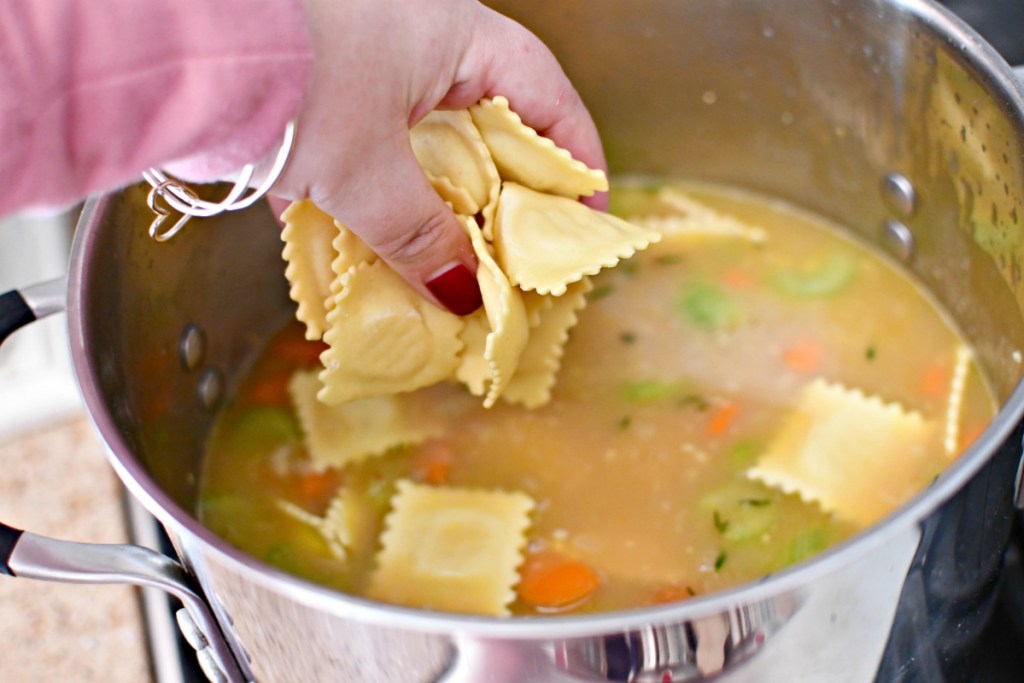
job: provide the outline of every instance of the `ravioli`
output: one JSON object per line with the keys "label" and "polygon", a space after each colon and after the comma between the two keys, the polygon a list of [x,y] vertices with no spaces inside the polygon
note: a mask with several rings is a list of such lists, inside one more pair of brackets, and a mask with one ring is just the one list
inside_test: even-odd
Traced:
{"label": "ravioli", "polygon": [[506,181],[499,196],[494,238],[497,260],[512,283],[526,290],[558,296],[564,293],[568,285],[616,264],[661,239],[661,233],[634,225],[614,216],[594,210],[574,200],[543,193]]}
{"label": "ravioli", "polygon": [[490,329],[486,337],[483,355],[489,369],[489,385],[484,402],[484,407],[492,407],[512,377],[529,336],[529,323],[520,292],[512,287],[507,278],[492,256],[480,230],[472,219],[465,219],[464,227],[471,241],[479,263],[477,277],[481,290],[484,310]]}
{"label": "ravioli", "polygon": [[543,192],[574,198],[608,190],[608,182],[605,174],[573,158],[571,154],[523,123],[521,118],[510,109],[507,97],[497,96],[490,100],[485,99],[468,109],[488,148],[503,179],[519,183]]}
{"label": "ravioli", "polygon": [[490,201],[500,183],[498,172],[490,153],[468,112],[463,111],[432,111],[411,129],[410,135],[413,151],[426,175],[440,196],[451,205],[456,213],[468,216],[477,215]]}
{"label": "ravioli", "polygon": [[459,336],[464,324],[460,318],[431,304],[412,289],[382,261],[352,267],[341,279],[341,286],[327,320],[330,327],[323,338],[329,347],[320,357],[324,367],[318,378],[324,384],[317,397],[325,403],[336,404],[356,399],[410,391],[442,381],[452,376],[458,364],[462,343]]}
{"label": "ravioli", "polygon": [[315,371],[299,371],[294,374],[289,383],[289,394],[305,435],[306,446],[313,464],[322,469],[328,467],[341,468],[373,456],[381,455],[396,447],[419,443],[441,431],[441,425],[428,423],[423,415],[406,407],[401,395],[371,396],[334,405],[325,404],[316,397],[322,386]]}
{"label": "ravioli", "polygon": [[809,502],[817,502],[825,511],[834,512],[838,518],[864,526],[873,523],[918,492],[936,473],[927,448],[929,433],[934,427],[918,413],[840,385],[816,378],[803,389],[795,407],[784,419],[768,450],[748,472],[748,476],[789,493],[796,493]]}
{"label": "ravioli", "polygon": [[327,328],[327,318],[328,302],[332,299],[331,286],[335,276],[332,267],[334,248],[332,244],[338,232],[333,218],[322,211],[311,200],[303,200],[290,204],[280,216],[285,225],[281,235],[284,245],[282,256],[286,263],[285,276],[290,285],[289,297],[297,303],[296,318],[306,325],[306,338],[310,340],[320,339]]}
{"label": "ravioli", "polygon": [[959,452],[960,440],[960,425],[967,380],[973,364],[973,352],[967,347],[960,344],[957,349],[947,402],[946,418],[943,445],[948,457],[952,458]]}
{"label": "ravioli", "polygon": [[486,311],[480,310],[464,318],[465,325],[459,337],[464,346],[459,365],[455,373],[456,379],[464,384],[469,391],[476,396],[484,396],[487,392],[488,385],[492,378],[492,371],[489,363],[485,357],[487,338],[491,331]]}
{"label": "ravioli", "polygon": [[[531,332],[567,287],[659,240],[660,234],[592,210],[576,201],[577,197],[608,189],[604,172],[591,169],[524,124],[501,96],[465,111],[432,111],[410,130],[410,143],[421,167],[437,192],[462,219],[478,260],[477,278],[483,299],[483,311],[461,320],[426,303],[355,234],[306,200],[290,205],[285,254],[293,296],[299,304],[297,317],[307,325],[307,338],[324,340],[330,348],[322,354],[320,401],[332,404],[409,391],[454,378],[491,408],[513,380]],[[555,345],[566,341],[564,316],[533,345],[530,367],[521,372],[513,402],[539,406],[537,397],[548,395],[561,352]],[[572,318],[585,300],[573,297]],[[501,180],[519,180],[527,186]]]}
{"label": "ravioli", "polygon": [[667,215],[653,215],[629,221],[658,231],[667,237],[709,236],[730,236],[745,239],[755,243],[764,243],[766,236],[764,229],[758,226],[747,223],[731,215],[715,210],[675,188],[667,187],[658,191],[658,199],[674,213]]}
{"label": "ravioli", "polygon": [[342,487],[330,501],[323,516],[316,515],[289,501],[280,498],[277,502],[278,509],[291,518],[310,527],[320,535],[332,556],[343,563],[372,545],[376,542],[376,528],[372,511],[364,500],[348,488]]}
{"label": "ravioli", "polygon": [[523,493],[424,486],[405,480],[399,481],[381,540],[381,548],[367,594],[371,598],[417,608],[494,616],[507,616],[518,578],[517,569],[522,561],[533,501]]}
{"label": "ravioli", "polygon": [[353,267],[366,263],[372,263],[377,261],[379,257],[365,242],[346,227],[336,221],[337,234],[334,239],[332,245],[335,256],[331,264],[331,269],[334,277],[330,287],[330,297],[327,308],[328,312],[334,306],[334,299],[340,290],[342,277]]}
{"label": "ravioli", "polygon": [[551,302],[547,309],[535,308],[538,321],[531,333],[528,344],[522,354],[515,374],[505,390],[504,397],[508,402],[520,404],[528,408],[537,408],[547,403],[550,399],[569,332],[577,321],[577,313],[586,306],[586,296],[593,288],[590,278],[586,277],[580,281],[569,286],[565,294],[558,297],[545,297]]}

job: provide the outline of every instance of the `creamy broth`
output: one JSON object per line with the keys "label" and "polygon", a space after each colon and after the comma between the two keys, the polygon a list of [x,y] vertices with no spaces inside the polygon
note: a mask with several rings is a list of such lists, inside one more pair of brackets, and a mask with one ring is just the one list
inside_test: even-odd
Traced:
{"label": "creamy broth", "polygon": [[[414,393],[416,409],[445,425],[445,435],[339,470],[316,471],[311,465],[285,387],[295,369],[316,367],[320,344],[304,341],[300,325],[285,326],[272,340],[218,420],[207,449],[198,511],[202,522],[238,548],[296,575],[356,594],[365,591],[395,482],[402,479],[461,487],[522,491],[536,501],[526,554],[534,558],[552,550],[592,570],[598,587],[570,604],[544,605],[519,598],[511,607],[513,614],[585,612],[625,609],[707,593],[759,577],[805,559],[860,530],[817,505],[746,478],[806,384],[819,376],[897,404],[944,425],[956,351],[964,342],[930,298],[885,257],[845,237],[836,226],[778,202],[721,188],[680,184],[691,198],[764,229],[764,241],[710,235],[663,242],[599,277],[568,343],[551,403],[534,411],[501,403],[487,410],[459,384],[440,385]],[[318,515],[342,485],[362,503],[346,561],[337,560],[317,531],[282,510],[281,500]],[[967,376],[955,447],[962,450],[994,415],[995,405],[976,367]],[[615,185],[612,210],[627,218],[671,213],[653,184],[627,181]],[[914,485],[925,488],[951,460],[938,428]]]}

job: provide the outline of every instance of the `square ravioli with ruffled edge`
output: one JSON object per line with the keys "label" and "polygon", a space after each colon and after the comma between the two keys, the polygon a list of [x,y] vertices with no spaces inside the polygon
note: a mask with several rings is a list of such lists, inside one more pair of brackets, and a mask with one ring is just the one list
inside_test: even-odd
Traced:
{"label": "square ravioli with ruffled edge", "polygon": [[418,608],[452,612],[507,617],[509,604],[515,599],[514,588],[519,579],[517,569],[522,562],[533,501],[523,493],[425,486],[404,480],[398,482],[377,558],[377,567],[371,578],[368,596],[383,601]]}
{"label": "square ravioli with ruffled edge", "polygon": [[[463,223],[477,256],[483,310],[462,322],[416,301],[418,296],[352,232],[307,201],[295,202],[284,214],[291,220],[284,234],[289,280],[310,338],[323,338],[329,348],[320,356],[324,366],[320,399],[331,404],[410,391],[455,378],[491,408],[511,385],[509,401],[537,408],[548,400],[568,332],[586,301],[576,283],[635,254],[660,238],[660,234],[587,207],[577,199],[608,188],[605,172],[590,168],[523,123],[499,95],[462,112],[431,112],[410,131],[411,146],[425,175]],[[558,314],[540,315],[569,290],[573,292]],[[516,378],[523,349],[529,349],[529,366]]]}
{"label": "square ravioli with ruffled edge", "polygon": [[458,337],[465,323],[460,318],[426,301],[382,261],[352,267],[343,277],[334,305],[326,318],[330,326],[323,339],[330,347],[320,355],[324,367],[319,376],[323,386],[317,396],[324,403],[336,404],[352,400],[410,391],[440,382],[452,377],[459,363],[459,355],[463,345]]}
{"label": "square ravioli with ruffled edge", "polygon": [[927,451],[928,433],[935,427],[918,413],[842,385],[816,378],[803,389],[793,410],[786,416],[766,452],[748,472],[748,477],[799,495],[806,501],[818,503],[826,511],[833,512],[838,518],[864,526],[871,524],[918,492],[937,474]]}
{"label": "square ravioli with ruffled edge", "polygon": [[534,188],[542,192],[573,198],[592,195],[596,192],[609,190],[606,175],[573,158],[570,152],[557,146],[553,141],[542,136],[524,123],[518,115],[511,110],[509,100],[502,96],[486,99],[468,109],[490,152],[502,178]]}
{"label": "square ravioli with ruffled edge", "polygon": [[417,411],[408,406],[401,395],[374,396],[333,405],[326,404],[316,398],[322,386],[315,371],[299,371],[294,374],[289,383],[289,394],[304,433],[306,446],[312,463],[319,469],[330,467],[341,468],[373,456],[382,455],[394,448],[420,443],[442,431],[442,424],[433,422],[421,411]]}
{"label": "square ravioli with ruffled edge", "polygon": [[475,216],[496,197],[501,182],[491,155],[467,111],[433,111],[412,128],[410,135],[413,151],[422,169],[439,195],[460,215]]}
{"label": "square ravioli with ruffled edge", "polygon": [[282,256],[286,263],[285,275],[290,285],[289,296],[297,305],[296,318],[306,325],[306,338],[310,340],[320,339],[327,328],[327,313],[331,305],[332,293],[332,283],[335,279],[332,263],[334,256],[332,243],[340,232],[333,218],[318,208],[312,201],[303,200],[292,203],[280,216],[284,226],[281,235],[284,245]]}

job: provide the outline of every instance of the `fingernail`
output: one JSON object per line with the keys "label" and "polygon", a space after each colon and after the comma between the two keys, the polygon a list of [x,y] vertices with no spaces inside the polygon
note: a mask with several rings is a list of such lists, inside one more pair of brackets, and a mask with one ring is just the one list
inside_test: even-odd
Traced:
{"label": "fingernail", "polygon": [[482,296],[476,276],[464,263],[456,262],[443,268],[425,283],[428,290],[436,297],[438,301],[454,314],[462,316],[467,315],[477,310],[482,304]]}

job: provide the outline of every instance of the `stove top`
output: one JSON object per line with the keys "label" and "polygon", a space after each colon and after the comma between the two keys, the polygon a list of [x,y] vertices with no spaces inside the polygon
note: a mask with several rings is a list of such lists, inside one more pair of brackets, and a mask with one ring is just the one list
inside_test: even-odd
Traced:
{"label": "stove top", "polygon": [[1017,683],[1024,678],[1024,518],[1024,513],[1018,515],[1013,537],[1005,558],[1005,565],[995,614],[987,629],[978,653],[978,671],[974,683]]}

